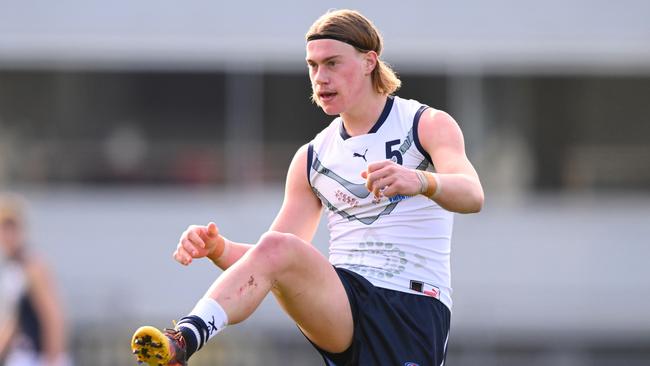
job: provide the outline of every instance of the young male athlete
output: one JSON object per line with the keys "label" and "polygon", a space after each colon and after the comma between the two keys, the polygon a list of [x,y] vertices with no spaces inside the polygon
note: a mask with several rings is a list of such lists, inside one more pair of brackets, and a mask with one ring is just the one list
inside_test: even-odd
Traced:
{"label": "young male athlete", "polygon": [[[447,113],[392,95],[401,83],[386,63],[379,59],[382,49],[382,39],[373,24],[357,11],[341,10],[326,13],[313,24],[306,35],[306,58],[313,90],[313,100],[326,114],[339,116],[309,143],[298,150],[288,170],[284,202],[269,231],[254,245],[234,242],[221,235],[213,222],[203,226],[190,226],[182,235],[173,257],[186,266],[197,258],[207,257],[224,271],[190,313],[171,330],[160,331],[151,327],[142,327],[133,335],[132,346],[137,359],[150,365],[182,365],[212,337],[229,325],[238,323],[250,316],[268,293],[272,292],[280,305],[324,358],[327,365],[440,365],[444,363],[450,321],[451,295],[449,262],[453,212],[470,213],[479,211],[483,203],[483,192],[477,174],[465,154],[462,134],[456,122]],[[330,254],[329,261],[310,244],[319,221],[322,207],[327,208],[330,234]]]}

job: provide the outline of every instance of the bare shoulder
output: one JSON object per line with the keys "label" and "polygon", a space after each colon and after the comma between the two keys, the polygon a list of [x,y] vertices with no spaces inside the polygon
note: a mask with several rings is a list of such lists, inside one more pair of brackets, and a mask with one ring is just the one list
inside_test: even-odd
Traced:
{"label": "bare shoulder", "polygon": [[294,155],[290,165],[287,178],[303,177],[305,180],[307,176],[308,156],[309,144],[305,144],[298,149]]}
{"label": "bare shoulder", "polygon": [[306,196],[313,196],[315,199],[309,180],[309,175],[310,165],[308,161],[309,159],[309,144],[305,144],[298,149],[292,160],[287,173],[285,193],[285,200],[294,197],[303,198]]}
{"label": "bare shoulder", "polygon": [[296,152],[294,156],[294,160],[299,159],[300,159],[304,162],[306,162],[309,148],[309,143],[302,145]]}
{"label": "bare shoulder", "polygon": [[40,281],[49,278],[50,275],[48,266],[45,260],[41,257],[37,255],[30,255],[25,261],[25,271],[30,281]]}
{"label": "bare shoulder", "polygon": [[309,180],[308,171],[310,168],[308,165],[308,155],[309,145],[307,144],[299,148],[293,158],[288,171],[286,180],[284,200],[281,209],[271,226],[271,230],[294,234],[301,238],[307,242],[311,242],[319,220],[320,216],[321,203],[312,190]]}
{"label": "bare shoulder", "polygon": [[429,108],[422,114],[418,127],[418,131],[423,147],[431,154],[430,150],[439,147],[453,147],[464,150],[464,140],[462,132],[459,125],[453,117],[448,113],[442,110],[438,110]]}

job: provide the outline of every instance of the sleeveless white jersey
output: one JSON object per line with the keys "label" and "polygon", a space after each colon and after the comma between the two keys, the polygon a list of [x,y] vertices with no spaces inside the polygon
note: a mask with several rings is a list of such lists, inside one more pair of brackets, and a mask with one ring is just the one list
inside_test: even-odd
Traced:
{"label": "sleeveless white jersey", "polygon": [[308,177],[313,190],[328,211],[328,226],[330,234],[329,260],[334,266],[351,270],[367,279],[375,286],[409,293],[435,297],[451,309],[450,260],[450,244],[453,222],[453,214],[422,195],[407,197],[403,196],[375,198],[365,187],[365,181],[360,175],[367,167],[368,163],[388,159],[411,169],[435,171],[430,158],[418,140],[417,127],[420,116],[427,107],[414,100],[407,100],[396,97],[389,97],[380,118],[368,134],[351,137],[346,133],[341,117],[337,118],[311,141],[308,151]]}
{"label": "sleeveless white jersey", "polygon": [[18,307],[20,299],[27,290],[27,279],[22,266],[12,261],[7,260],[0,262],[0,324],[15,312]]}

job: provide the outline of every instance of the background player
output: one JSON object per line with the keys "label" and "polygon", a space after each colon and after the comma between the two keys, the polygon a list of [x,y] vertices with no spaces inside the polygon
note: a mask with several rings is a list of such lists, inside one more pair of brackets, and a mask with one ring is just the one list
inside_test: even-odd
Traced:
{"label": "background player", "polygon": [[[483,203],[483,192],[476,172],[466,157],[462,134],[456,122],[446,113],[392,95],[401,84],[390,68],[380,60],[382,41],[376,29],[365,17],[354,11],[342,10],[325,14],[314,23],[307,34],[307,57],[314,100],[328,115],[340,115],[309,144],[304,146],[296,153],[288,171],[284,202],[269,231],[254,245],[233,242],[221,236],[215,224],[189,227],[182,235],[173,257],[185,266],[197,258],[207,257],[225,271],[186,317],[182,318],[175,328],[163,333],[152,327],[142,327],[134,334],[132,345],[138,360],[152,364],[184,365],[189,357],[226,326],[246,320],[270,291],[330,365],[369,365],[398,364],[439,365],[444,362],[449,327],[451,300],[449,265],[452,212],[479,212]],[[309,244],[315,232],[323,206],[329,209],[330,261]]]}
{"label": "background player", "polygon": [[70,364],[65,352],[66,346],[65,323],[52,276],[43,260],[30,251],[26,245],[24,207],[22,197],[10,194],[0,194],[0,249],[7,260],[0,273],[0,296],[8,309],[8,314],[0,318],[0,361],[5,355],[3,366],[62,366]]}

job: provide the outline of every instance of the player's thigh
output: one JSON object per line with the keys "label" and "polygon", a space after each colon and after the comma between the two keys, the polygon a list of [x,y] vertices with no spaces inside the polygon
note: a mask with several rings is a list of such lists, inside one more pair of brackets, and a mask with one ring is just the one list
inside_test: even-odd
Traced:
{"label": "player's thigh", "polygon": [[284,309],[311,341],[327,351],[335,353],[341,352],[348,348],[352,341],[353,331],[353,323],[352,314],[347,294],[339,277],[331,264],[315,247],[290,234],[275,233],[273,239],[277,244],[277,249],[288,255],[290,264],[278,273],[272,290],[277,300]]}

